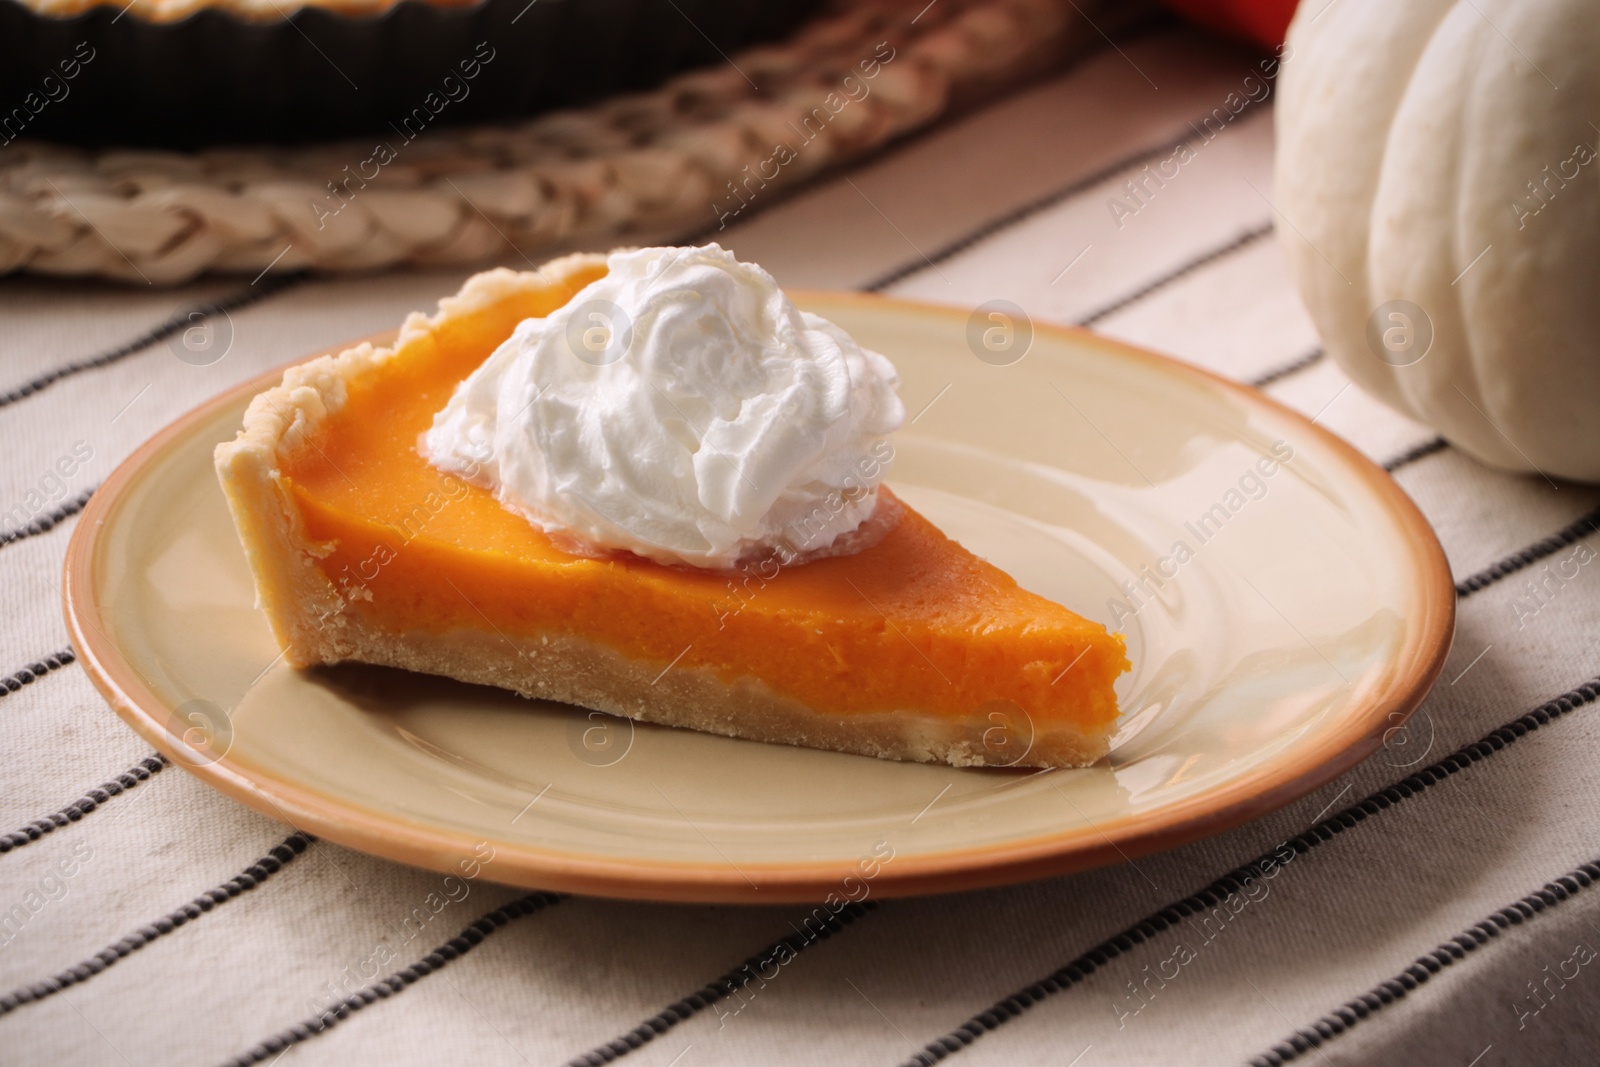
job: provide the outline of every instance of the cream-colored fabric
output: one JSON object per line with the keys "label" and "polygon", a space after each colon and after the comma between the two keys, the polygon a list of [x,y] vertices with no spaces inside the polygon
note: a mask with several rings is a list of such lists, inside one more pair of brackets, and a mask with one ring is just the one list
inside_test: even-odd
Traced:
{"label": "cream-colored fabric", "polygon": [[[1040,320],[1073,321],[1272,219],[1270,101],[1249,105],[1119,225],[1109,203],[1139,169],[1109,177],[943,258],[940,250],[1122,157],[1170,147],[1241,84],[1256,58],[1177,33],[1131,41],[728,228],[722,239],[789,285],[861,286],[913,266],[889,291],[959,305],[1010,298]],[[1600,705],[1589,704],[1293,860],[1146,1002],[1130,992],[1173,957],[1177,936],[1158,934],[951,1057],[951,1064],[1238,1064],[1402,969],[1421,953],[1600,852]],[[1408,738],[1283,811],[1213,839],[1096,872],[991,891],[884,904],[840,934],[812,946],[754,993],[701,1012],[621,1060],[636,1065],[891,1064],[1109,937],[1356,800],[1600,673],[1600,579],[1588,564],[1531,612],[1526,580],[1543,574],[1539,563],[1462,600],[1455,650]],[[0,1063],[219,1063],[306,1019],[343,975],[385,947],[405,966],[514,892],[477,881],[411,941],[395,931],[443,880],[320,842],[265,883],[75,986],[0,1016]],[[284,1053],[281,1063],[560,1063],[613,1039],[795,929],[806,909],[662,906],[573,899],[507,927],[464,958]],[[77,822],[0,856],[0,910],[21,902],[65,861],[89,851],[0,950],[0,995],[70,967],[244,869],[289,832],[170,767]],[[460,285],[465,269],[315,280],[231,313],[232,350],[210,367],[182,363],[164,342],[0,408],[0,504],[22,503],[78,440],[94,451],[63,492],[88,488],[149,434],[206,396],[275,363],[389,326]],[[1302,1058],[1306,1063],[1495,1065],[1589,1062],[1600,1043],[1600,973],[1585,965],[1531,1015],[1530,991],[1584,944],[1600,951],[1600,889],[1588,889],[1471,954],[1394,1005]],[[1098,329],[1246,379],[1304,355],[1315,342],[1271,237],[1253,240],[1098,322]],[[0,834],[57,809],[149,754],[70,665],[0,699]],[[164,320],[176,307],[244,290],[249,280],[207,282],[175,292],[18,278],[0,284],[0,393],[63,364],[104,353]],[[1435,524],[1459,580],[1551,534],[1597,506],[1596,490],[1494,472],[1448,450],[1402,468],[1396,476]],[[0,630],[0,674],[66,645],[56,595],[70,523],[0,549],[7,618]],[[1326,360],[1268,389],[1384,460],[1432,436],[1359,393]]]}

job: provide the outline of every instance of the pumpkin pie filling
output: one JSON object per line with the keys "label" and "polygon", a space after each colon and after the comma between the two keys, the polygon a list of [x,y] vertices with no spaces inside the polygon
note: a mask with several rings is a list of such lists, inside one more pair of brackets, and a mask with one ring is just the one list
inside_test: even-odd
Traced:
{"label": "pumpkin pie filling", "polygon": [[[253,506],[231,481],[226,444],[218,463],[274,627],[297,666],[348,658],[413,667],[516,688],[528,695],[575,699],[608,711],[732,734],[890,756],[967,764],[1070,765],[1099,759],[1118,713],[1112,683],[1128,667],[1121,636],[1017,585],[1010,576],[962,548],[882,487],[878,506],[888,531],[859,551],[782,565],[776,558],[725,571],[664,564],[625,552],[576,556],[483,488],[434,467],[419,451],[418,440],[456,389],[526,318],[545,316],[606,271],[602,257],[570,257],[556,284],[502,270],[473,280],[457,301],[472,305],[428,320],[412,317],[395,350],[355,361],[313,417],[287,418],[269,481],[292,548],[298,542],[299,601],[268,588],[273,567],[260,557],[283,547],[254,545],[241,509]],[[435,657],[401,654],[432,641],[455,648],[464,633],[475,648],[499,648],[497,674],[450,668]],[[599,655],[576,688],[540,682],[564,667],[552,650]],[[739,707],[765,702],[784,725],[768,727],[758,709],[742,728]],[[604,663],[630,679],[612,700],[604,694]],[[917,740],[898,745],[894,722],[903,716]],[[853,721],[872,736],[857,744],[850,739]],[[708,720],[689,705],[719,704]],[[668,713],[651,714],[651,699],[658,694]],[[303,596],[308,573],[319,597]]]}

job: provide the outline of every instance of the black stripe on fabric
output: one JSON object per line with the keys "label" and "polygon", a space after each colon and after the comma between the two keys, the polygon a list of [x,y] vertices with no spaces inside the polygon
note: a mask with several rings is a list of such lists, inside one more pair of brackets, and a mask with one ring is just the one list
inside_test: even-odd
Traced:
{"label": "black stripe on fabric", "polygon": [[1165,906],[1085,952],[1051,974],[1001,1000],[947,1034],[932,1041],[905,1063],[905,1067],[929,1067],[966,1047],[1051,996],[1076,985],[1106,964],[1190,917],[1213,909],[1275,867],[1285,865],[1284,849],[1291,849],[1297,858],[1392,807],[1515,743],[1519,738],[1600,697],[1599,676],[1547,702],[1434,763],[1323,820],[1256,859],[1230,871],[1196,893]]}
{"label": "black stripe on fabric", "polygon": [[[901,154],[999,102],[1071,71],[1087,54],[1061,67],[1040,72],[1039,76],[1009,86],[1001,96],[980,94],[971,101],[946,112],[933,122],[904,133],[870,151],[834,167],[825,168],[810,181],[782,189],[764,206],[753,207],[753,218],[799,194],[815,190],[846,175],[857,174],[874,165]],[[1170,145],[1160,144],[1139,150],[1059,190],[983,225],[984,236],[1062,201],[1134,165],[1177,151],[1179,145],[1189,143],[1181,140]],[[1123,44],[1173,25],[1171,18],[1158,12],[1135,18],[1121,27],[1113,27],[1111,31]],[[714,241],[727,227],[725,219],[675,238],[688,246]],[[888,280],[861,288],[871,292],[928,265],[920,259],[884,276]],[[965,245],[955,248],[943,245],[934,262],[959,252]],[[1194,129],[1197,122],[1190,122],[1188,128]]]}
{"label": "black stripe on fabric", "polygon": [[1464,599],[1508,576],[1528,567],[1600,529],[1600,505],[1555,533],[1533,544],[1460,581],[1455,586],[1458,598]]}
{"label": "black stripe on fabric", "polygon": [[[1320,345],[1300,357],[1246,380],[1245,383],[1255,388],[1262,389],[1317,365],[1325,359],[1325,350]],[[1412,464],[1449,448],[1449,442],[1441,437],[1435,437],[1410,448],[1381,464],[1384,470],[1391,474]]]}
{"label": "black stripe on fabric", "polygon": [[1418,461],[1448,449],[1450,444],[1443,437],[1436,437],[1411,448],[1382,464],[1384,470],[1391,474]]}
{"label": "black stripe on fabric", "polygon": [[1279,366],[1250,379],[1245,383],[1257,389],[1261,389],[1305,370],[1320,363],[1325,355],[1324,349],[1319,346],[1288,363]]}
{"label": "black stripe on fabric", "polygon": [[26,525],[9,530],[0,531],[0,547],[4,547],[13,543],[48,532],[64,520],[81,512],[97,486],[85,490],[77,496],[49,512],[35,518]]}
{"label": "black stripe on fabric", "polygon": [[809,934],[801,933],[781,939],[688,996],[673,1003],[616,1039],[571,1059],[566,1067],[601,1067],[639,1048],[694,1015],[744,989],[759,978],[763,969],[782,966],[810,945],[826,939],[876,907],[876,902],[849,903],[821,922],[817,930]]}
{"label": "black stripe on fabric", "polygon": [[89,790],[80,798],[56,812],[33,821],[20,829],[0,836],[0,854],[4,854],[37,840],[73,822],[78,821],[115,797],[132,789],[168,767],[170,763],[163,754],[154,753],[111,780]]}
{"label": "black stripe on fabric", "polygon": [[161,937],[265,882],[297,857],[317,839],[297,831],[229,881],[198,896],[188,903],[136,931],[86,960],[48,979],[16,990],[0,997],[0,1016],[10,1013],[20,1006],[46,998],[66,988],[83,982]]}
{"label": "black stripe on fabric", "polygon": [[9,695],[44,676],[76,661],[76,655],[73,649],[69,646],[47,656],[41,660],[33,662],[5,677],[0,679],[0,696]]}
{"label": "black stripe on fabric", "polygon": [[[876,292],[951,258],[993,235],[1017,225],[1031,217],[1058,205],[1141,164],[1173,154],[1180,146],[1192,144],[1192,139],[1182,138],[1174,142],[1163,142],[1139,149],[1069,183],[1061,188],[1018,206],[1005,213],[985,222],[966,234],[940,246],[928,257],[910,261],[861,286],[863,291]],[[1210,113],[1187,125],[1188,129],[1196,129]]]}
{"label": "black stripe on fabric", "polygon": [[514,920],[537,912],[568,899],[567,895],[536,891],[486,914],[463,929],[460,934],[441,945],[412,965],[372,984],[353,994],[322,1014],[290,1027],[226,1062],[229,1067],[244,1067],[274,1058],[288,1048],[325,1032],[366,1006],[401,992],[409,985],[446,966],[449,962],[466,954],[488,937]]}
{"label": "black stripe on fabric", "polygon": [[1295,1060],[1408,995],[1446,967],[1453,965],[1511,928],[1531,920],[1593,885],[1600,877],[1600,859],[1586,863],[1546,884],[1540,889],[1503,908],[1419,958],[1394,977],[1383,982],[1288,1037],[1283,1042],[1249,1061],[1252,1067],[1280,1067]]}
{"label": "black stripe on fabric", "polygon": [[927,257],[908,262],[861,286],[862,291],[879,292],[896,283],[953,257],[991,236],[1019,224],[1033,216],[1067,201],[1133,167],[1170,154],[1174,151],[1174,146],[1163,143],[1153,147],[1146,147],[1110,163],[1052,192],[1028,202],[985,222],[966,234],[938,247]]}
{"label": "black stripe on fabric", "polygon": [[1240,233],[1226,242],[1202,253],[1140,287],[1136,290],[1098,308],[1075,321],[1077,326],[1090,327],[1117,312],[1148,297],[1199,269],[1243,249],[1274,232],[1274,224],[1270,221]]}
{"label": "black stripe on fabric", "polygon": [[[60,381],[84,372],[109,366],[150,347],[192,326],[193,322],[186,314],[172,318],[137,337],[97,356],[70,362],[0,394],[0,408],[8,407],[42,391]],[[232,297],[191,309],[207,317],[239,309],[289,289],[308,276],[302,273],[282,275],[267,279]]]}

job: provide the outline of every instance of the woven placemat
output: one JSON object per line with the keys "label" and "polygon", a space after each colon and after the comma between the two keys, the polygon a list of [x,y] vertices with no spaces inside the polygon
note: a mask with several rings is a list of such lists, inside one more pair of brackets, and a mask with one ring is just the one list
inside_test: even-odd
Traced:
{"label": "woven placemat", "polygon": [[1088,19],[1096,6],[1063,0],[875,0],[822,15],[788,41],[744,51],[716,67],[676,77],[657,91],[614,98],[587,109],[550,113],[525,123],[454,129],[396,128],[392,136],[296,149],[215,149],[192,154],[146,151],[87,151],[19,140],[0,148],[0,271],[108,278],[171,285],[208,271],[258,275],[268,269],[347,271],[406,265],[463,265],[505,258],[511,249],[533,259],[612,235],[672,236],[716,230],[774,201],[782,191],[940,118],[964,102],[1032,78],[1060,61],[1081,37],[1100,37]]}

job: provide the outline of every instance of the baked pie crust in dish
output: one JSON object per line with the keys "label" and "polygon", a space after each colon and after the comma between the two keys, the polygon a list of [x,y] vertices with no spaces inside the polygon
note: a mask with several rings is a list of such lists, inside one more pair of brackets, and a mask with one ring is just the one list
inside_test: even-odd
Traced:
{"label": "baked pie crust in dish", "polygon": [[298,667],[354,661],[435,674],[634,718],[731,736],[899,759],[970,765],[1064,767],[1090,764],[1106,754],[1118,711],[1113,684],[1128,665],[1121,636],[1025,589],[880,488],[881,537],[856,551],[763,570],[718,571],[659,563],[629,554],[573,555],[487,490],[431,466],[417,442],[463,381],[527,318],[547,316],[608,270],[606,256],[586,254],[559,259],[535,272],[492,271],[476,275],[430,317],[411,314],[391,348],[364,345],[296,367],[250,404],[238,439],[217,446],[216,466],[254,576],[258,599],[289,662]]}

